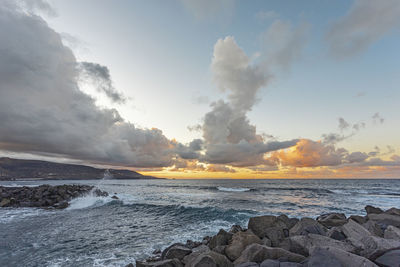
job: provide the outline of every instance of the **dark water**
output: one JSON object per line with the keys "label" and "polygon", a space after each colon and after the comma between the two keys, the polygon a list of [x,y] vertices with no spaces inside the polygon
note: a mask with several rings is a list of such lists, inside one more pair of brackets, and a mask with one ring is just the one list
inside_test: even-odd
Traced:
{"label": "dark water", "polygon": [[31,208],[17,209],[0,209],[0,266],[121,266],[147,256],[155,249],[164,247],[173,242],[201,239],[205,235],[215,234],[220,228],[228,228],[233,224],[246,225],[249,217],[264,214],[279,214],[283,213],[296,217],[315,217],[326,212],[343,212],[347,214],[364,214],[364,206],[369,204],[385,208],[400,207],[400,180],[147,180],[103,180],[101,181],[80,181],[0,182],[1,185],[26,185],[76,183],[93,184],[110,193],[117,193],[120,199],[88,197],[72,200],[70,208],[60,211],[49,211]]}

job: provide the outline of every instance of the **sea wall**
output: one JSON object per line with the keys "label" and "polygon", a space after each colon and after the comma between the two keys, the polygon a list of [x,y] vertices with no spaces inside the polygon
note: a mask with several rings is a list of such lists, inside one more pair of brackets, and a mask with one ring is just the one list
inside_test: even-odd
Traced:
{"label": "sea wall", "polygon": [[[400,209],[394,208],[385,211],[371,206],[365,206],[367,216],[353,216],[347,217],[341,213],[324,214],[316,218],[290,218],[285,215],[275,216],[266,215],[250,218],[247,229],[243,229],[239,226],[235,225],[228,231],[222,229],[214,236],[205,238],[201,241],[194,241],[188,240],[185,244],[179,243],[173,244],[162,251],[155,251],[153,256],[144,261],[136,261],[136,267],[234,267],[328,267],[372,267],[376,266],[393,267],[400,267]],[[134,267],[133,262],[126,267]]]}
{"label": "sea wall", "polygon": [[108,193],[95,188],[95,187],[87,185],[59,185],[57,186],[45,185],[34,187],[8,187],[0,186],[0,207],[27,207],[50,208],[62,209],[68,207],[69,203],[68,203],[71,199],[89,194],[93,194],[97,196],[108,196]]}

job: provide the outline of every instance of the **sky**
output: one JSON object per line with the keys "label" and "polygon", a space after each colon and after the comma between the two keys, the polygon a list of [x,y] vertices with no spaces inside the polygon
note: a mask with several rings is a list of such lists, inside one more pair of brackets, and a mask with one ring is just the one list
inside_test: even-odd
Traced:
{"label": "sky", "polygon": [[308,1],[170,0],[165,1],[91,0],[3,0],[0,7],[0,156],[41,159],[115,168],[127,168],[158,177],[177,178],[400,178],[400,87],[400,2],[396,0]]}

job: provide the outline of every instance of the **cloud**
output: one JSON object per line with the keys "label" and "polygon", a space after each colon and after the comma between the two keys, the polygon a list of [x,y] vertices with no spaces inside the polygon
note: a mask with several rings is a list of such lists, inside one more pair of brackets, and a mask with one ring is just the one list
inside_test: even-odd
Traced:
{"label": "cloud", "polygon": [[275,20],[267,30],[262,34],[264,61],[266,67],[279,67],[285,69],[289,69],[289,68],[295,60],[299,59],[306,43],[310,25],[305,23],[298,25],[300,26],[295,27],[289,22],[279,20]]}
{"label": "cloud", "polygon": [[345,120],[345,119],[341,117],[337,120],[339,120],[339,129],[342,131],[347,129],[348,127],[349,129],[350,124],[346,121]]}
{"label": "cloud", "polygon": [[378,113],[380,112],[375,113],[372,117],[373,121],[373,123],[377,124],[377,123],[381,124],[385,122],[384,121],[385,119],[381,117],[382,116]]}
{"label": "cloud", "polygon": [[[171,166],[176,156],[176,151],[180,144],[165,137],[160,129],[141,129],[123,120],[115,109],[101,108],[95,105],[94,99],[81,91],[78,84],[79,72],[78,64],[71,50],[63,45],[60,35],[50,28],[40,16],[25,12],[18,7],[9,5],[5,2],[0,3],[0,59],[0,120],[2,124],[0,128],[0,150],[38,154],[53,155],[96,163],[103,163],[113,165],[143,167],[156,167]],[[87,63],[97,78],[109,81],[108,69],[93,63]]]}
{"label": "cloud", "polygon": [[347,14],[336,21],[332,26],[326,37],[331,53],[338,58],[344,58],[355,55],[365,50],[373,43],[380,39],[391,30],[400,25],[400,1],[396,0],[382,0],[378,1],[374,0],[356,0]]}
{"label": "cloud", "polygon": [[367,153],[359,152],[351,152],[346,158],[347,161],[351,163],[358,162],[362,162],[366,160],[369,156]]}
{"label": "cloud", "polygon": [[112,82],[109,70],[106,66],[103,66],[97,63],[85,62],[80,62],[79,67],[81,71],[82,79],[85,81],[91,82],[94,85],[98,92],[102,92],[113,102],[120,104],[123,104],[127,101],[124,95],[116,90],[113,85]]}
{"label": "cloud", "polygon": [[226,172],[235,173],[236,171],[236,170],[228,166],[216,164],[212,164],[208,165],[206,170],[209,172]]}

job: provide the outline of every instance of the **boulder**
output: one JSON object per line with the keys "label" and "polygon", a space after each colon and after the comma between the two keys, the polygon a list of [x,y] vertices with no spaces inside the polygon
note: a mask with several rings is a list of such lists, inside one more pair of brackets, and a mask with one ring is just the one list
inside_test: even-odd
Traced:
{"label": "boulder", "polygon": [[400,241],[400,229],[396,227],[389,225],[391,226],[388,226],[384,233],[384,238],[387,239],[392,239]]}
{"label": "boulder", "polygon": [[209,251],[201,254],[189,261],[185,264],[185,267],[233,267],[233,263],[227,259],[227,257],[221,254],[217,253],[213,251]]}
{"label": "boulder", "polygon": [[328,237],[314,234],[310,234],[303,236],[296,236],[290,237],[286,240],[289,242],[289,248],[288,246],[289,251],[307,256],[310,254],[310,250],[314,247],[334,247],[349,252],[354,252],[355,250],[354,246],[348,243],[332,239]]}
{"label": "boulder", "polygon": [[151,262],[144,262],[136,261],[136,267],[183,267],[182,263],[177,259],[169,259],[167,260]]}
{"label": "boulder", "polygon": [[258,244],[251,244],[244,250],[239,258],[235,260],[234,264],[236,266],[242,263],[249,262],[255,262],[260,263],[267,259],[281,259],[283,258],[291,262],[301,262],[306,259],[304,256],[294,253],[285,250],[281,248],[273,248],[265,246]]}
{"label": "boulder", "polygon": [[388,214],[400,216],[400,209],[394,208],[395,207],[391,208],[385,211],[386,214]]}
{"label": "boulder", "polygon": [[209,247],[206,245],[200,245],[192,250],[192,253],[185,256],[182,262],[186,265],[193,262],[198,256],[204,253],[206,253],[210,251]]}
{"label": "boulder", "polygon": [[262,240],[257,236],[250,230],[245,231],[247,232],[238,232],[234,234],[230,243],[225,249],[225,253],[229,259],[233,261],[237,259],[241,254],[244,249],[249,245],[254,243],[261,244],[262,244]]}
{"label": "boulder", "polygon": [[302,267],[303,265],[303,264],[292,262],[280,262],[280,265],[278,266],[283,267]]}
{"label": "boulder", "polygon": [[228,245],[228,244],[231,239],[233,235],[232,233],[229,233],[222,229],[220,229],[218,233],[214,236],[211,239],[208,245],[209,245],[210,249],[212,249],[218,246],[224,245]]}
{"label": "boulder", "polygon": [[371,236],[371,233],[361,225],[352,220],[349,220],[346,224],[342,226],[342,230],[345,235],[352,244],[356,247],[361,247],[362,249],[363,245],[361,241],[363,238]]}
{"label": "boulder", "polygon": [[371,220],[370,220],[363,224],[362,225],[363,227],[368,230],[371,234],[375,236],[382,237],[384,236],[384,232],[380,226],[375,222]]}
{"label": "boulder", "polygon": [[245,231],[244,230],[240,225],[234,225],[230,228],[229,233],[235,234],[233,233],[236,233],[241,231]]}
{"label": "boulder", "polygon": [[162,259],[173,259],[175,258],[181,260],[187,255],[191,253],[192,251],[191,249],[186,247],[179,244],[178,245],[174,245],[167,248],[162,254]]}
{"label": "boulder", "polygon": [[248,229],[252,230],[254,234],[261,238],[265,237],[266,232],[265,231],[267,228],[274,227],[277,221],[278,221],[277,217],[269,215],[264,215],[266,216],[260,216],[249,218]]}
{"label": "boulder", "polygon": [[261,241],[263,242],[260,244],[271,247],[272,245],[271,239],[270,241],[267,237],[264,237],[264,239],[263,237]]}
{"label": "boulder", "polygon": [[299,221],[290,229],[289,234],[290,236],[303,235],[310,233],[315,234],[325,235],[326,231],[325,227],[318,222],[310,218],[303,218]]}
{"label": "boulder", "polygon": [[0,207],[6,207],[11,203],[10,199],[4,198],[3,198],[0,203]]}
{"label": "boulder", "polygon": [[218,246],[212,249],[212,251],[216,252],[217,253],[225,255],[223,254],[225,254],[225,250],[227,246],[225,245],[222,245]]}
{"label": "boulder", "polygon": [[327,267],[343,267],[343,266],[339,260],[331,253],[328,250],[320,248],[321,247],[317,247],[313,249],[311,254],[307,261],[307,267],[318,267],[322,266]]}
{"label": "boulder", "polygon": [[349,221],[350,219],[360,224],[365,224],[363,223],[367,222],[367,218],[362,216],[356,215],[352,215],[349,217]]}
{"label": "boulder", "polygon": [[384,267],[400,267],[400,249],[396,249],[398,250],[392,250],[385,253],[381,256],[376,259],[375,262],[381,266]]}
{"label": "boulder", "polygon": [[[369,260],[365,258],[349,252],[347,252],[338,248],[330,247],[315,247],[311,249],[310,254],[314,254],[314,250],[325,250],[335,258],[341,263],[343,267],[378,267],[378,266]],[[326,265],[321,265],[324,266]]]}
{"label": "boulder", "polygon": [[260,264],[260,267],[280,267],[280,262],[278,260],[274,260],[268,259],[264,261]]}
{"label": "boulder", "polygon": [[265,237],[269,239],[267,240],[270,240],[271,246],[275,247],[278,246],[281,241],[286,237],[288,237],[288,229],[280,227],[268,227],[270,228],[266,228],[264,232],[265,232]]}
{"label": "boulder", "polygon": [[337,240],[341,241],[346,239],[346,237],[343,232],[341,228],[339,227],[331,227],[333,228],[329,229],[326,235],[328,237]]}
{"label": "boulder", "polygon": [[261,266],[257,263],[253,262],[246,262],[248,263],[243,263],[237,266],[240,267],[257,267]]}
{"label": "boulder", "polygon": [[326,227],[330,228],[331,227],[344,225],[347,221],[345,214],[341,213],[331,213],[327,214],[324,214],[318,217],[317,216],[317,221]]}
{"label": "boulder", "polygon": [[381,255],[388,250],[400,248],[400,241],[395,240],[391,239],[386,239],[374,236],[370,236],[362,239],[361,241],[362,245],[363,243],[362,250],[360,253],[360,255],[370,259],[375,259],[376,257]]}
{"label": "boulder", "polygon": [[368,214],[367,216],[369,220],[372,220],[378,223],[383,224],[388,226],[391,225],[396,227],[400,227],[400,216],[395,215],[386,213],[383,213],[379,214]]}
{"label": "boulder", "polygon": [[376,207],[370,206],[372,205],[369,205],[365,206],[365,209],[367,213],[367,215],[372,214],[379,214],[385,212],[381,209]]}

